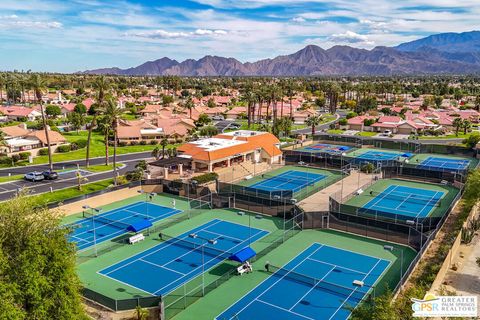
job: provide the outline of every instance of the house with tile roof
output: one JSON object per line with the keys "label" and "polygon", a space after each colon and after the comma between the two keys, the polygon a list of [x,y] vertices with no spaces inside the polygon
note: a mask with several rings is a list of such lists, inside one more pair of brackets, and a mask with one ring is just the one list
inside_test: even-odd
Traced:
{"label": "house with tile roof", "polygon": [[35,108],[31,108],[22,106],[10,106],[8,107],[0,107],[0,113],[7,117],[7,120],[20,121],[27,119],[29,121],[34,121],[40,119],[41,116],[41,112]]}
{"label": "house with tile roof", "polygon": [[[3,152],[9,155],[21,152],[29,151],[33,156],[37,155],[39,150],[48,146],[46,136],[44,130],[28,130],[25,122],[15,126],[0,127],[0,131],[4,134],[4,146],[1,147]],[[67,140],[58,132],[49,129],[49,136],[50,144],[53,150],[54,151],[59,145],[66,144]]]}
{"label": "house with tile roof", "polygon": [[240,130],[221,134],[213,137],[190,142],[182,145],[178,148],[179,156],[191,160],[191,166],[192,170],[213,172],[218,168],[229,167],[243,162],[258,163],[260,162],[277,163],[281,162],[282,153],[279,147],[280,143],[277,137],[267,132],[261,132],[246,130]]}

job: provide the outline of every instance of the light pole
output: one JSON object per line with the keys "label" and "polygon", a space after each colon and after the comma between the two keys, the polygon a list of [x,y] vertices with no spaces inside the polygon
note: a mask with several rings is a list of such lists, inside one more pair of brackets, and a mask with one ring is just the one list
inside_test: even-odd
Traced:
{"label": "light pole", "polygon": [[204,241],[201,246],[202,266],[202,296],[206,295],[205,294],[205,283],[204,276],[205,270],[204,251],[204,246],[208,244],[216,245],[217,241],[216,239],[209,239],[203,238],[199,236],[195,233],[191,233],[193,234],[189,234],[189,237],[193,239],[200,239]]}
{"label": "light pole", "polygon": [[391,252],[396,251],[400,251],[401,253],[401,257],[400,274],[400,282],[403,277],[403,264],[404,260],[403,255],[403,250],[401,250],[392,246],[393,245],[385,245],[383,246],[384,250],[386,250]]}
{"label": "light pole", "polygon": [[96,244],[96,236],[95,217],[95,212],[98,213],[101,211],[101,208],[93,208],[88,205],[85,205],[81,207],[85,210],[86,210],[90,209],[92,212],[92,221],[93,231],[93,235],[94,251],[95,257],[98,257],[98,254]]}

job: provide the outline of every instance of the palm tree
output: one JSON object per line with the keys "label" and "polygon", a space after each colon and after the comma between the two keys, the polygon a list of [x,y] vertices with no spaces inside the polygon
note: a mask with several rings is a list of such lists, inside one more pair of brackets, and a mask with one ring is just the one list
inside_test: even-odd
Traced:
{"label": "palm tree", "polygon": [[322,119],[321,116],[320,116],[314,115],[316,116],[312,116],[308,117],[305,121],[305,124],[311,127],[312,136],[312,138],[315,133],[315,127],[319,125],[320,124]]}
{"label": "palm tree", "polygon": [[455,129],[455,133],[457,137],[459,132],[459,131],[462,127],[463,126],[463,122],[461,118],[455,118],[452,124]]}
{"label": "palm tree", "polygon": [[[289,99],[290,109],[290,118],[294,119],[293,118],[293,112],[292,103],[293,97],[295,94],[295,89],[296,91],[295,84],[292,80],[288,80],[288,81],[286,84],[285,91],[286,95]],[[282,110],[283,112],[283,109]]]}
{"label": "palm tree", "polygon": [[191,97],[189,97],[185,103],[185,107],[188,111],[189,109],[189,116],[191,120],[192,118],[192,110],[195,106]]}
{"label": "palm tree", "polygon": [[88,128],[88,133],[86,149],[86,167],[89,168],[90,152],[90,148],[92,131],[96,124],[97,117],[99,113],[99,109],[104,109],[105,105],[105,97],[106,93],[109,88],[109,84],[107,80],[104,76],[99,76],[101,77],[96,78],[92,85],[96,89],[97,93],[97,104],[98,108],[94,109],[93,117],[90,124]]}
{"label": "palm tree", "polygon": [[247,126],[249,130],[251,125],[252,120],[252,116],[254,116],[255,110],[256,96],[254,92],[249,89],[248,88],[244,95],[243,99],[247,102]]}
{"label": "palm tree", "polygon": [[166,158],[165,157],[165,149],[168,145],[169,144],[168,139],[164,138],[160,141],[160,145],[162,148],[162,159]]}
{"label": "palm tree", "polygon": [[33,74],[30,79],[30,84],[34,92],[36,100],[40,104],[40,108],[42,120],[43,127],[47,143],[48,151],[49,169],[53,171],[53,165],[51,148],[50,141],[49,132],[46,120],[45,112],[44,112],[42,96],[44,91],[46,90],[46,83],[44,79],[38,74]]}
{"label": "palm tree", "polygon": [[108,166],[109,164],[109,137],[112,129],[111,122],[108,116],[104,115],[98,122],[98,126],[101,131],[102,131],[104,136],[105,150],[105,165]]}
{"label": "palm tree", "polygon": [[104,108],[102,110],[104,115],[107,119],[114,134],[114,141],[113,148],[114,146],[113,157],[113,161],[114,183],[116,186],[117,182],[117,175],[116,158],[118,139],[118,123],[120,118],[124,111],[118,106],[118,102],[112,99],[107,99],[104,104]]}
{"label": "palm tree", "polygon": [[157,146],[152,150],[151,155],[153,157],[157,160],[161,159],[160,158],[161,153],[161,149]]}
{"label": "palm tree", "polygon": [[470,120],[466,119],[464,120],[463,121],[463,126],[464,134],[466,135],[468,131],[472,128],[472,124]]}

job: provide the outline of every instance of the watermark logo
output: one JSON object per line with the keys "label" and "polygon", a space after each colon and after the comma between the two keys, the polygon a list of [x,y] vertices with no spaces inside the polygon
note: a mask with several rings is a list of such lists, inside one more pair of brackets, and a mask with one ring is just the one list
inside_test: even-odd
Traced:
{"label": "watermark logo", "polygon": [[478,317],[477,302],[477,296],[436,296],[428,292],[423,299],[419,299],[411,298],[412,303],[413,317]]}

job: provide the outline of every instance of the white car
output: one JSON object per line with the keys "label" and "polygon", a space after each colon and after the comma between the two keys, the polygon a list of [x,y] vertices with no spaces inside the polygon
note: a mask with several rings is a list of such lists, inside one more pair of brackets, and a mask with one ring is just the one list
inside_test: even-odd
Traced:
{"label": "white car", "polygon": [[45,178],[42,172],[30,172],[26,174],[25,174],[24,178],[25,180],[35,182],[39,181],[43,181]]}

